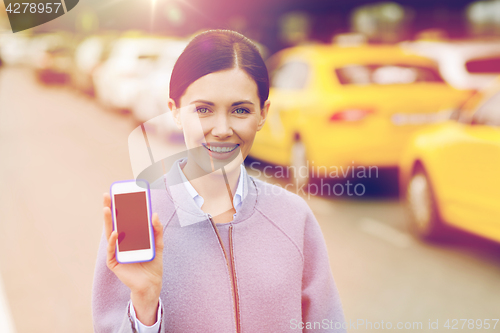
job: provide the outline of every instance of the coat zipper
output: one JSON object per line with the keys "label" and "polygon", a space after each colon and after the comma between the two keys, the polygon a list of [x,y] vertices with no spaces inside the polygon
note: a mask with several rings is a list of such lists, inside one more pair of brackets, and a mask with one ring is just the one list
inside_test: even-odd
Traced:
{"label": "coat zipper", "polygon": [[237,284],[235,270],[235,265],[232,240],[232,234],[233,226],[234,225],[230,224],[229,231],[229,242],[231,266],[231,270],[234,294],[234,300],[236,316],[236,320],[237,332],[241,332],[240,322],[239,311],[239,301]]}
{"label": "coat zipper", "polygon": [[232,297],[233,295],[234,314],[236,326],[236,332],[239,333],[241,332],[239,313],[239,308],[237,287],[235,275],[234,262],[234,256],[232,242],[232,230],[233,226],[230,222],[229,233],[229,259],[217,228],[210,214],[207,213],[207,215],[212,225],[212,226],[216,233],[219,243],[223,251],[226,261],[227,268],[229,271],[229,260],[231,260],[231,271],[230,273],[231,277]]}

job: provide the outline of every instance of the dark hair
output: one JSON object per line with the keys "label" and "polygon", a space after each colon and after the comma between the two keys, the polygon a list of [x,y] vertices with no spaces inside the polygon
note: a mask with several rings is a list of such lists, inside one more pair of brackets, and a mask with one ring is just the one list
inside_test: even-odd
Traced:
{"label": "dark hair", "polygon": [[171,75],[169,91],[170,96],[179,107],[180,99],[190,85],[195,81],[208,74],[224,70],[235,68],[239,68],[245,71],[249,76],[253,78],[257,85],[260,102],[260,107],[262,108],[269,95],[269,78],[266,66],[258,49],[254,43],[244,36],[239,33],[229,30],[208,30],[197,35],[191,40],[177,60],[175,64]]}

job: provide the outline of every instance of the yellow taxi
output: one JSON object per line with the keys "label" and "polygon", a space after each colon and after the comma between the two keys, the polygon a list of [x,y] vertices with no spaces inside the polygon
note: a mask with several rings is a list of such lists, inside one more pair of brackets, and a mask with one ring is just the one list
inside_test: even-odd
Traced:
{"label": "yellow taxi", "polygon": [[273,164],[293,167],[291,171],[307,168],[306,177],[322,178],[334,178],[342,175],[354,173],[354,168],[364,167],[397,167],[402,149],[412,132],[424,125],[434,121],[441,111],[449,110],[462,102],[469,96],[470,92],[455,89],[446,84],[440,76],[434,62],[426,58],[407,53],[397,46],[381,45],[338,46],[318,44],[293,47],[280,51],[268,60],[271,83],[270,97],[271,105],[267,121],[256,137],[250,155],[255,158]]}
{"label": "yellow taxi", "polygon": [[450,226],[500,242],[500,80],[490,87],[476,94],[454,113],[451,120],[439,124],[435,124],[418,132],[410,141],[402,156],[400,171],[400,182],[409,209],[413,230],[420,237],[427,240],[435,240],[450,233]]}

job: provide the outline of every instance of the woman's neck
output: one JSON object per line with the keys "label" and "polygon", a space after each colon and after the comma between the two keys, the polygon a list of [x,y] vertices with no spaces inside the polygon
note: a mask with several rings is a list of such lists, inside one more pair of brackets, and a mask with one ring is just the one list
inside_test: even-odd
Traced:
{"label": "woman's neck", "polygon": [[234,208],[233,205],[233,198],[236,191],[239,177],[241,172],[240,167],[234,169],[227,172],[223,168],[207,174],[195,163],[190,163],[189,159],[182,170],[184,174],[198,194],[204,199],[202,210],[215,216]]}

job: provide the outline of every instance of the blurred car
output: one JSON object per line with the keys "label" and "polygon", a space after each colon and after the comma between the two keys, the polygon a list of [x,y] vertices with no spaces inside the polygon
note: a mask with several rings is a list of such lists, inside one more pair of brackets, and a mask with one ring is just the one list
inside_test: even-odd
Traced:
{"label": "blurred car", "polygon": [[494,85],[472,97],[464,106],[454,113],[452,119],[441,124],[436,124],[416,133],[404,153],[401,162],[400,182],[410,213],[413,231],[420,237],[427,240],[435,240],[447,234],[449,225],[492,240],[500,241],[500,79]]}
{"label": "blurred car", "polygon": [[34,67],[37,78],[44,83],[65,83],[69,82],[71,72],[74,66],[73,59],[74,49],[75,45],[74,40],[69,34],[63,33],[50,33],[48,34],[42,34],[33,38],[31,50]]}
{"label": "blurred car", "polygon": [[154,64],[149,73],[144,76],[138,86],[139,88],[137,96],[132,105],[132,114],[138,123],[143,123],[163,114],[162,120],[156,123],[156,129],[161,136],[176,137],[182,138],[182,133],[175,124],[168,108],[169,84],[173,67],[177,59],[189,42],[185,40],[168,39],[165,43],[157,61]]}
{"label": "blurred car", "polygon": [[400,45],[405,48],[421,55],[429,57],[437,61],[441,75],[448,83],[458,89],[473,89],[480,90],[491,84],[500,73],[500,42],[476,41],[462,41],[458,42],[442,41],[417,41],[415,42],[405,42]]}
{"label": "blurred car", "polygon": [[11,66],[22,65],[30,65],[30,58],[29,54],[31,41],[28,34],[17,33],[15,34],[0,34],[0,58],[2,58],[5,65]]}
{"label": "blurred car", "polygon": [[[348,167],[371,166],[397,168],[401,151],[412,132],[421,127],[436,120],[470,95],[470,91],[460,91],[449,86],[441,78],[433,61],[423,57],[406,53],[396,46],[382,46],[366,45],[346,47],[327,45],[306,45],[283,50],[270,58],[268,62],[271,76],[270,109],[265,125],[256,137],[250,153],[252,157],[275,164],[294,167],[291,172],[308,167],[309,176],[316,178],[332,177],[331,173]],[[300,182],[308,181],[303,173],[297,172],[294,177],[301,177]]]}
{"label": "blurred car", "polygon": [[103,34],[89,37],[85,39],[76,47],[74,59],[75,65],[71,73],[71,80],[73,85],[79,90],[90,95],[94,95],[94,86],[92,78],[93,73],[100,65],[106,61],[109,56],[115,36],[111,34]]}
{"label": "blurred car", "polygon": [[105,106],[121,110],[130,110],[137,95],[142,76],[149,72],[153,63],[159,56],[165,42],[165,38],[153,37],[134,36],[132,37],[121,37],[114,43],[110,54],[107,60],[93,72],[93,80],[96,96]]}

